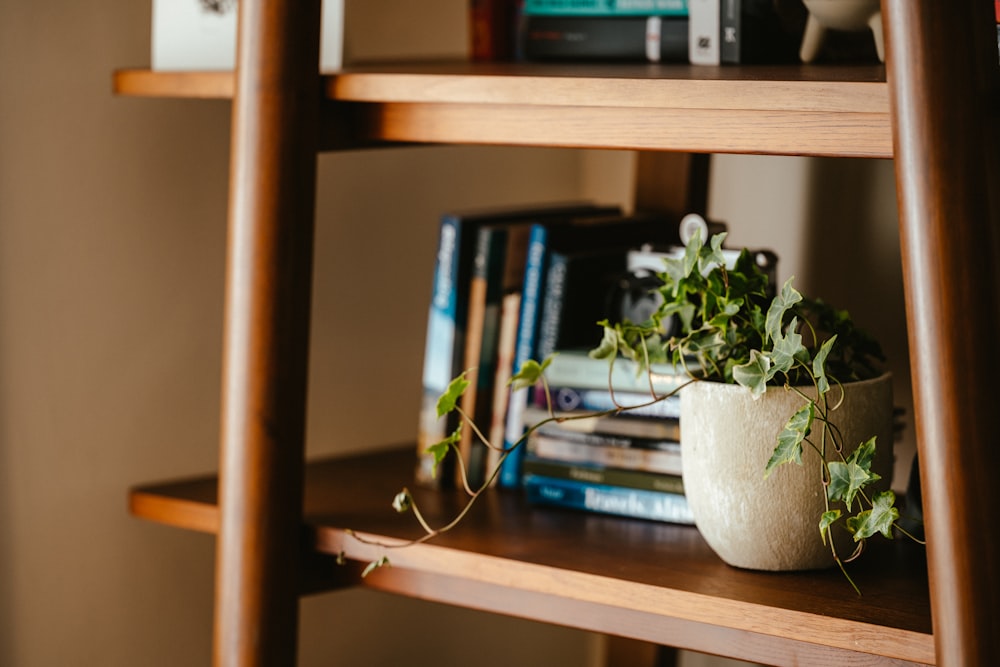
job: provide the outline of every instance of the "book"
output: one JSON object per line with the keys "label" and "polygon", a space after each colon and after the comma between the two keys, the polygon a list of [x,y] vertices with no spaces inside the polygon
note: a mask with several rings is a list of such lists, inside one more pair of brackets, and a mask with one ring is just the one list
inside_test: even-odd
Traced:
{"label": "book", "polygon": [[720,65],[720,0],[689,0],[689,27],[688,50],[687,56],[690,63],[698,65]]}
{"label": "book", "polygon": [[805,24],[801,8],[788,3],[776,3],[772,0],[721,0],[720,15],[720,59],[722,64],[772,64],[797,62]]}
{"label": "book", "polygon": [[[543,286],[545,281],[549,255],[553,252],[569,252],[590,247],[637,247],[647,243],[664,244],[676,241],[676,227],[661,218],[653,216],[607,217],[570,221],[559,224],[534,224],[531,229],[524,275],[513,369],[518,371],[526,361],[536,357],[539,318],[542,310]],[[504,448],[510,450],[524,433],[522,415],[530,400],[530,390],[511,391],[508,403]],[[522,450],[515,450],[506,458],[500,472],[499,485],[509,488],[519,486]]]}
{"label": "book", "polygon": [[681,16],[536,16],[523,16],[519,33],[519,48],[525,59],[536,61],[619,61],[686,62],[688,55],[688,18]]}
{"label": "book", "polygon": [[634,361],[623,358],[615,358],[613,365],[606,359],[591,358],[586,350],[561,349],[556,352],[545,372],[545,377],[550,386],[576,387],[582,389],[612,389],[616,392],[629,392],[649,394],[651,389],[660,395],[676,390],[688,382],[689,378],[682,369],[678,369],[671,364],[652,364],[649,369],[643,369]]}
{"label": "book", "polygon": [[[585,411],[592,412],[603,412],[619,409],[628,410],[619,414],[633,419],[644,418],[665,418],[678,419],[680,415],[680,394],[675,394],[664,397],[657,401],[648,393],[616,391],[612,393],[609,389],[592,389],[550,385],[549,392],[552,403],[552,409],[556,412]],[[539,408],[546,408],[544,395],[539,391],[535,401]]]}
{"label": "book", "polygon": [[534,475],[528,475],[525,480],[526,497],[530,503],[567,508],[620,516],[691,525],[695,522],[685,496],[680,494],[635,489]]}
{"label": "book", "polygon": [[[500,463],[501,454],[500,449],[503,445],[506,426],[506,416],[510,394],[508,383],[512,374],[515,347],[516,345],[521,296],[519,289],[505,294],[502,301],[497,346],[497,350],[492,397],[493,401],[490,415],[488,440],[491,444],[486,457],[486,469],[488,474],[492,474]],[[494,484],[498,481],[495,475],[490,481]]]}
{"label": "book", "polygon": [[[632,417],[625,415],[613,415],[595,416],[590,410],[555,412],[560,421],[548,423],[540,427],[540,431],[563,437],[576,438],[583,442],[582,434],[591,434],[595,436],[594,443],[645,448],[653,448],[663,446],[663,441],[679,441],[679,418],[659,418],[655,419]],[[548,411],[539,407],[531,406],[524,411],[525,426],[537,424],[549,417]],[[569,432],[580,435],[569,435]]]}
{"label": "book", "polygon": [[[625,447],[608,444],[592,444],[564,436],[552,435],[546,432],[537,431],[528,437],[526,454],[542,458],[585,464],[678,475],[682,474],[681,452],[679,443],[663,442],[663,449],[651,448]],[[599,439],[592,434],[587,436],[594,440]]]}
{"label": "book", "polygon": [[673,16],[688,16],[687,0],[524,0],[523,15],[550,16]]}
{"label": "book", "polygon": [[683,480],[681,475],[660,473],[611,467],[592,464],[542,458],[534,455],[528,455],[524,462],[524,476],[535,475],[558,479],[575,480],[589,483],[623,487],[644,490],[679,494],[684,495]]}
{"label": "book", "polygon": [[618,283],[626,272],[627,249],[613,248],[572,252],[553,251],[550,255],[546,276],[542,311],[539,323],[539,337],[536,353],[539,359],[544,359],[560,349],[584,348],[591,349],[599,345],[603,336],[603,329],[598,323],[604,319],[616,320],[619,314],[612,311],[613,297]]}
{"label": "book", "polygon": [[574,219],[592,212],[604,215],[614,207],[601,207],[588,203],[571,202],[525,207],[503,207],[451,212],[441,215],[431,301],[429,308],[422,380],[422,395],[417,440],[418,464],[415,478],[418,483],[428,486],[440,486],[452,476],[451,464],[445,465],[441,475],[436,471],[434,458],[426,453],[426,449],[460,427],[460,416],[454,412],[441,419],[437,418],[436,407],[438,398],[447,388],[452,379],[464,371],[468,322],[469,295],[478,231],[483,225],[519,221],[526,224],[540,220]]}

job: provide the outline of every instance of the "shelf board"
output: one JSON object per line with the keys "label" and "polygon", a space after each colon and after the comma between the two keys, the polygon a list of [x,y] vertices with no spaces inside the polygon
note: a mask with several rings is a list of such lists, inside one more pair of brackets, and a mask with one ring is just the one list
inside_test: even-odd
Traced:
{"label": "shelf board", "polygon": [[[369,142],[417,142],[806,155],[892,157],[892,145],[887,84],[882,66],[769,66],[715,67],[681,65],[573,65],[454,63],[355,66],[322,78],[326,98],[354,109],[357,139]],[[182,73],[123,70],[115,73],[114,90],[122,95],[225,98],[233,96],[233,75],[221,72]]]}
{"label": "shelf board", "polygon": [[[912,545],[882,543],[851,569],[864,594],[858,598],[837,570],[812,573],[764,573],[739,570],[725,565],[712,553],[695,528],[527,506],[519,493],[498,490],[488,493],[459,529],[425,544],[398,549],[368,545],[347,534],[350,528],[363,537],[394,543],[420,535],[411,515],[397,515],[389,505],[393,496],[412,478],[413,446],[373,454],[312,462],[307,469],[305,515],[316,552],[367,562],[387,554],[393,564],[355,583],[409,596],[772,664],[849,665],[872,664],[876,655],[891,663],[934,664],[925,558],[921,549]],[[215,532],[218,526],[215,478],[204,478],[136,488],[130,494],[130,511],[139,517],[187,529]],[[439,525],[461,505],[459,494],[413,489],[426,516]]]}

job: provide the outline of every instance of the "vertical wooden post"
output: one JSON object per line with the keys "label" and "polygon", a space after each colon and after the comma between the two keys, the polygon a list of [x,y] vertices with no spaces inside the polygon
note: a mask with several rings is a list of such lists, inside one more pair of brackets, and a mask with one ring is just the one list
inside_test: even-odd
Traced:
{"label": "vertical wooden post", "polygon": [[705,154],[670,152],[646,152],[637,153],[636,178],[634,188],[634,207],[636,211],[657,211],[674,215],[679,218],[688,213],[706,214],[710,160],[710,156]]}
{"label": "vertical wooden post", "polygon": [[1000,325],[1000,177],[997,126],[1000,95],[996,40],[990,0],[883,0],[900,216],[902,250],[916,410],[916,422],[927,528],[931,597],[938,665],[949,666],[1000,664],[1000,532],[992,525],[996,503],[996,478],[1000,470],[1000,449],[997,445],[996,394],[1000,368],[996,351]]}
{"label": "vertical wooden post", "polygon": [[214,664],[238,666],[288,665],[295,664],[298,619],[297,574],[302,503],[302,483],[319,89],[318,64],[320,0],[241,0],[240,7],[236,89],[233,104],[220,479],[221,525],[217,552]]}

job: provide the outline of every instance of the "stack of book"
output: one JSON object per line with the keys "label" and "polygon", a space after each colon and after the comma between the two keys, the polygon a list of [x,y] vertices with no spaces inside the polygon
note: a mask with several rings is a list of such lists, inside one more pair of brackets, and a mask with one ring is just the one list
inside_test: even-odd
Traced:
{"label": "stack of book", "polygon": [[524,59],[534,60],[686,62],[688,57],[688,0],[525,0],[519,30],[519,51]]}
{"label": "stack of book", "polygon": [[[542,424],[528,434],[523,465],[524,487],[530,502],[678,523],[693,523],[683,491],[679,435],[679,394],[669,395],[684,384],[686,376],[672,367],[655,366],[646,373],[627,360],[617,360],[610,373],[607,361],[590,359],[584,352],[568,350],[556,354],[546,373],[550,392],[536,392],[535,405],[524,412],[525,425]],[[616,413],[619,407],[629,407],[628,412]],[[654,402],[654,397],[671,396]]]}
{"label": "stack of book", "polygon": [[[655,366],[652,373],[640,373],[624,359],[609,367],[608,361],[591,359],[586,352],[602,340],[601,319],[620,320],[618,290],[628,275],[629,256],[639,248],[676,249],[680,243],[677,220],[653,216],[624,216],[617,207],[580,203],[452,213],[442,216],[424,363],[422,406],[418,442],[418,482],[435,487],[462,479],[462,470],[438,470],[425,448],[457,432],[462,469],[471,485],[480,487],[499,464],[498,485],[526,489],[530,501],[685,523],[690,521],[680,482],[677,397],[653,403],[651,391],[661,395],[674,390],[683,379],[671,368]],[[452,378],[465,371],[471,383],[460,401],[461,410],[472,419],[492,446],[488,446],[456,412],[439,420],[435,403]],[[546,375],[549,389],[510,390],[507,383],[514,370],[530,359],[540,360],[554,354]],[[549,396],[561,419],[526,435],[526,429],[547,416]],[[616,411],[616,407],[644,405],[625,414],[579,419],[582,412]],[[499,466],[502,449],[513,450]]]}

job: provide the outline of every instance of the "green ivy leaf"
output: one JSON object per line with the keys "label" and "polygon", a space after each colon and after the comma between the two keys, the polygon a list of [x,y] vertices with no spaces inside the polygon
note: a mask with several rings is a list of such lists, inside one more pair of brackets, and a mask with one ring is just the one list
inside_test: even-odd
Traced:
{"label": "green ivy leaf", "polygon": [[773,375],[779,372],[787,373],[792,367],[796,358],[805,348],[802,342],[802,336],[796,331],[798,323],[797,318],[793,318],[787,329],[786,335],[776,338],[771,356],[774,366]]}
{"label": "green ivy leaf", "polygon": [[827,537],[833,524],[840,518],[842,513],[839,509],[835,509],[823,513],[819,524],[819,528],[824,545],[827,543]]}
{"label": "green ivy leaf", "polygon": [[439,418],[453,411],[470,383],[466,378],[466,372],[464,372],[451,381],[445,392],[438,398],[437,405],[437,415]]}
{"label": "green ivy leaf", "polygon": [[834,335],[824,341],[813,360],[812,366],[818,392],[822,395],[828,392],[830,387],[828,379],[826,375],[825,366],[826,360],[832,349],[838,336]]}
{"label": "green ivy leaf", "polygon": [[364,569],[361,574],[362,578],[366,577],[379,568],[390,566],[391,564],[387,556],[383,556],[375,561],[370,562]]}
{"label": "green ivy leaf", "polygon": [[866,485],[876,480],[880,477],[871,473],[855,461],[849,458],[846,462],[831,461],[828,465],[830,472],[830,483],[828,487],[828,498],[832,501],[843,501],[850,511],[858,492]]}
{"label": "green ivy leaf", "polygon": [[595,359],[611,359],[618,355],[619,347],[619,333],[617,329],[603,322],[603,335],[601,343],[595,348],[589,351],[588,356]]}
{"label": "green ivy leaf", "polygon": [[777,340],[781,338],[782,324],[785,313],[794,305],[802,300],[802,296],[792,285],[793,277],[790,277],[784,284],[779,294],[774,297],[766,315],[765,333],[770,339]]}
{"label": "green ivy leaf", "polygon": [[892,539],[892,526],[899,518],[899,512],[895,505],[895,494],[891,491],[886,491],[878,494],[873,498],[873,505],[872,509],[864,511],[855,516],[848,519],[848,527],[854,535],[854,540],[859,541],[880,533],[888,539]]}
{"label": "green ivy leaf", "polygon": [[766,384],[774,375],[771,358],[755,349],[750,351],[750,359],[747,363],[733,366],[733,378],[739,384],[749,389],[754,399],[759,398],[766,390]]}
{"label": "green ivy leaf", "polygon": [[678,293],[680,285],[691,275],[697,265],[703,244],[700,230],[696,230],[686,246],[684,255],[680,258],[668,258],[664,260],[666,278],[666,283],[673,286],[672,292],[675,297]]}
{"label": "green ivy leaf", "polygon": [[530,359],[524,362],[517,373],[511,377],[508,383],[514,390],[520,390],[534,386],[540,382],[545,370],[551,362],[552,356],[540,363]]}
{"label": "green ivy leaf", "polygon": [[436,476],[437,468],[445,458],[450,450],[456,446],[460,439],[461,433],[461,426],[444,439],[427,447],[425,452],[433,456],[433,471]]}
{"label": "green ivy leaf", "polygon": [[[706,273],[715,267],[725,266],[726,262],[726,258],[722,251],[722,246],[728,233],[722,232],[712,236],[710,240],[710,247],[701,249],[699,260],[699,272]],[[697,233],[700,239],[700,229]]]}
{"label": "green ivy leaf", "polygon": [[809,433],[815,416],[815,406],[814,402],[809,402],[798,410],[792,415],[779,435],[777,441],[777,445],[765,468],[765,478],[769,476],[774,469],[785,463],[795,463],[802,465],[802,444]]}

